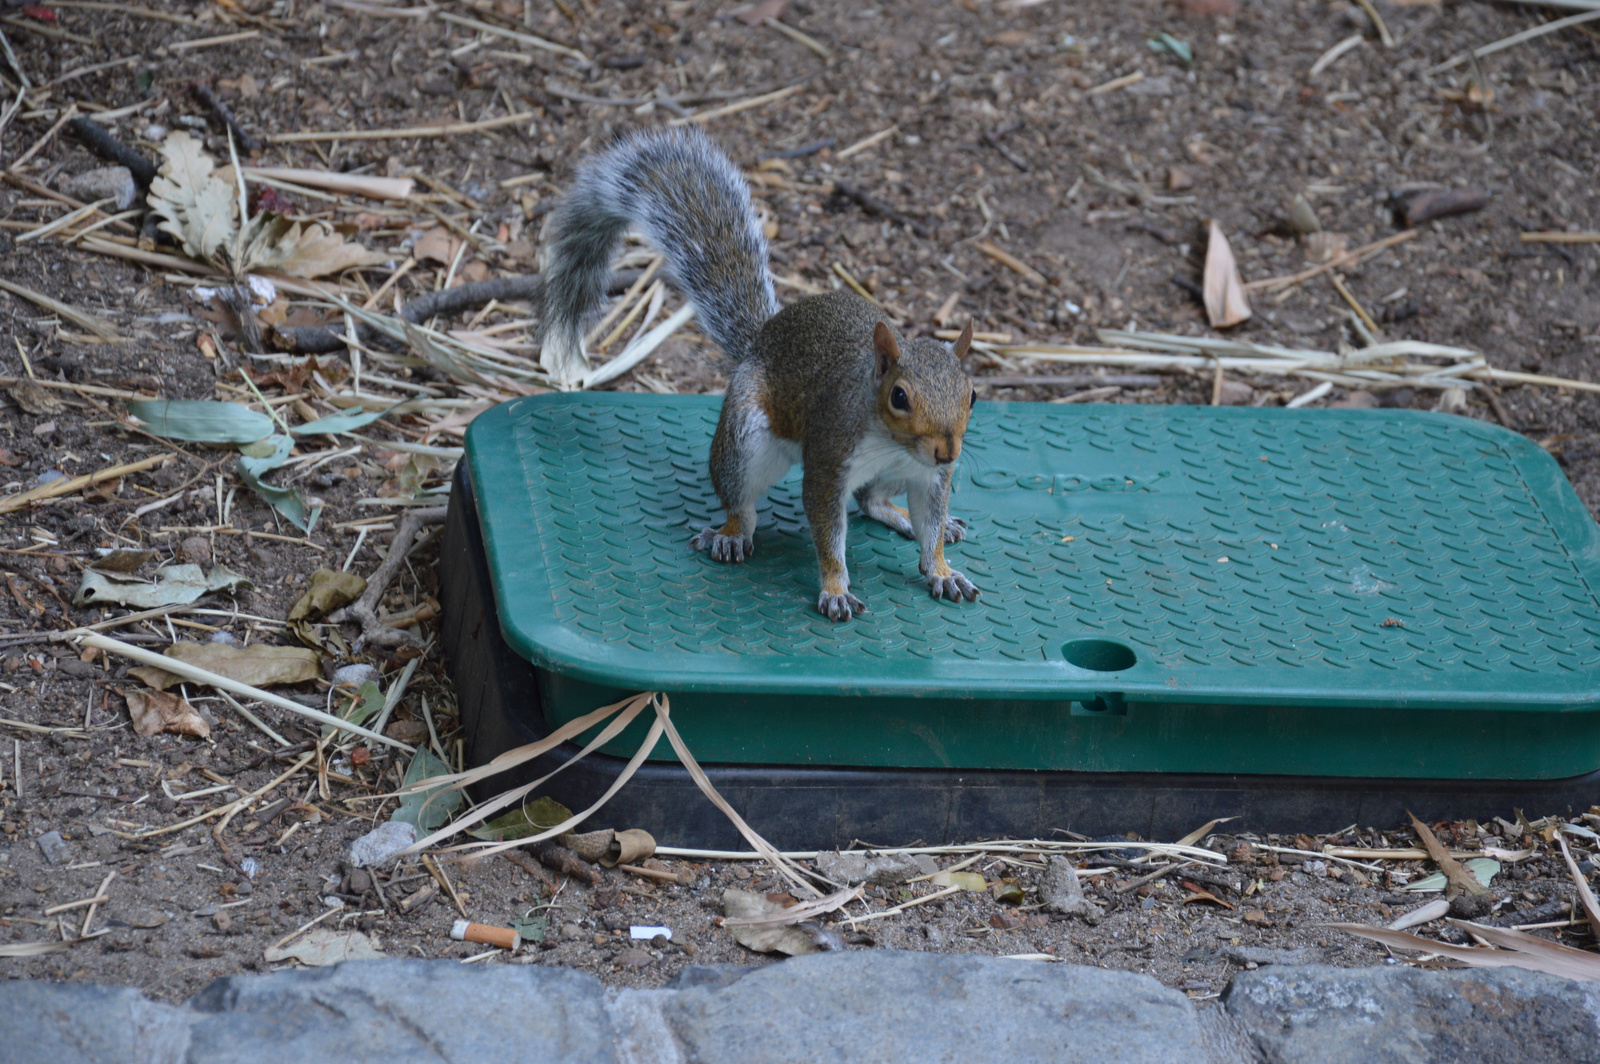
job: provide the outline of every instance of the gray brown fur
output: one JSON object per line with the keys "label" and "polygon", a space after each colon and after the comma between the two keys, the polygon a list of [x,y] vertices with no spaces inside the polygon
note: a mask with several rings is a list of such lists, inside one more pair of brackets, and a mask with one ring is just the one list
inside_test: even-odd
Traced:
{"label": "gray brown fur", "polygon": [[[803,500],[817,550],[822,586],[817,606],[828,617],[843,621],[866,608],[850,591],[844,551],[848,500],[853,494],[864,513],[919,542],[920,566],[935,597],[976,599],[977,589],[943,560],[943,545],[963,538],[966,526],[946,513],[953,464],[959,454],[974,391],[960,364],[971,328],[954,350],[935,340],[900,341],[874,304],[846,290],[807,298],[779,310],[767,264],[767,248],[743,178],[730,160],[700,133],[681,131],[643,134],[624,141],[581,166],[572,192],[556,214],[545,280],[545,340],[576,345],[585,321],[597,310],[609,267],[628,225],[638,225],[665,257],[667,277],[695,306],[703,326],[734,364],[711,452],[710,477],[728,516],[721,528],[703,530],[692,542],[720,561],[740,562],[753,553],[758,503],[797,460],[804,466]],[[904,492],[906,510],[889,501]]]}

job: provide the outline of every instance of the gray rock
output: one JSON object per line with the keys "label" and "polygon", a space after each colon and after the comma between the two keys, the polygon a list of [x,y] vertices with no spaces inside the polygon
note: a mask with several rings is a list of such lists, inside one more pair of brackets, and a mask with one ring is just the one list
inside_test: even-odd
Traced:
{"label": "gray rock", "polygon": [[1459,1064],[1464,1060],[1526,1064],[1590,1064],[1600,1061],[1600,986],[1517,969],[1472,969],[1431,972],[1409,967],[1347,969],[1311,966],[1267,969],[1236,974],[1222,1000],[1229,1014],[1249,1030],[1268,1064]]}
{"label": "gray rock", "polygon": [[63,837],[60,831],[52,830],[41,835],[37,840],[38,845],[47,861],[52,865],[60,865],[68,862],[72,855],[72,847]]}
{"label": "gray rock", "polygon": [[925,873],[915,858],[904,854],[873,854],[869,852],[850,851],[842,853],[830,852],[819,854],[814,863],[816,870],[828,879],[845,884],[866,883],[876,886],[893,886]]}
{"label": "gray rock", "polygon": [[412,823],[389,821],[351,843],[348,858],[351,865],[358,868],[380,865],[392,859],[417,840],[416,826]]}
{"label": "gray rock", "polygon": [[188,1004],[195,1014],[188,1060],[218,1064],[303,1064],[307,1061],[337,1060],[351,1064],[457,1061],[478,1064],[518,1064],[533,1061],[567,1064],[612,1064],[614,1036],[603,1008],[604,992],[595,977],[566,969],[503,965],[497,969],[418,960],[380,960],[301,971],[280,971],[264,977],[233,976],[216,981]]}
{"label": "gray rock", "polygon": [[86,202],[91,202],[112,197],[118,210],[126,210],[137,195],[137,186],[129,169],[123,166],[113,166],[88,171],[63,178],[60,182],[59,189],[64,194]]}
{"label": "gray rock", "polygon": [[1049,912],[1079,916],[1090,924],[1098,923],[1103,915],[1098,905],[1084,896],[1075,868],[1067,858],[1052,855],[1048,860],[1047,867],[1040,890],[1044,909]]}
{"label": "gray rock", "polygon": [[766,966],[722,987],[699,986],[678,991],[663,1003],[664,1015],[690,1061],[705,1064],[871,1061],[966,1062],[979,1055],[1014,1064],[1118,1061],[1123,1064],[1215,1061],[1188,998],[1144,975],[1079,966],[1031,963],[984,957],[875,951],[809,955]]}
{"label": "gray rock", "polygon": [[149,1001],[133,988],[76,984],[62,985],[8,979],[0,983],[0,1036],[5,1047],[0,1054],[10,1064],[165,1064],[182,1060],[188,1041],[188,1016],[184,1010]]}

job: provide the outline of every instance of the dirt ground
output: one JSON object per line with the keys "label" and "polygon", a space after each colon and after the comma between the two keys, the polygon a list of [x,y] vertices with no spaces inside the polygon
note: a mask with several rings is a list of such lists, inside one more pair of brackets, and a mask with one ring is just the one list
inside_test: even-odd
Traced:
{"label": "dirt ground", "polygon": [[[1095,343],[1097,327],[1206,332],[1196,291],[1208,218],[1228,233],[1246,281],[1304,270],[1308,252],[1286,222],[1297,194],[1351,248],[1399,232],[1390,197],[1434,187],[1488,192],[1483,209],[1424,223],[1418,236],[1341,275],[1385,336],[1476,348],[1497,368],[1590,381],[1600,352],[1600,243],[1521,242],[1519,232],[1600,230],[1600,25],[1573,27],[1438,74],[1436,63],[1561,15],[1517,4],[1374,2],[1398,44],[1386,49],[1360,7],[1312,0],[1148,0],[1116,5],[998,2],[772,5],[829,56],[767,25],[725,17],[722,3],[536,0],[439,7],[583,51],[591,65],[397,3],[226,0],[149,5],[179,21],[64,4],[27,8],[0,0],[0,26],[35,89],[0,138],[0,165],[11,167],[75,102],[83,113],[150,105],[109,125],[123,142],[155,159],[152,125],[201,133],[224,160],[228,144],[188,86],[207,80],[251,134],[425,127],[530,112],[532,117],[472,135],[273,144],[255,163],[419,177],[427,194],[398,221],[347,198],[315,204],[400,261],[441,214],[484,235],[460,264],[466,277],[534,269],[540,222],[578,159],[616,132],[794,85],[791,95],[704,122],[747,172],[774,155],[793,154],[756,192],[770,219],[781,296],[837,284],[837,262],[916,334],[955,296],[950,318],[1019,341]],[[132,342],[100,343],[36,303],[0,293],[0,485],[5,493],[175,451],[167,465],[0,517],[0,946],[78,937],[89,909],[47,910],[88,897],[115,871],[87,927],[108,933],[38,958],[0,958],[3,976],[124,983],[176,1002],[225,973],[269,968],[262,950],[341,902],[327,925],[366,929],[391,956],[470,957],[483,951],[446,934],[461,911],[487,924],[541,918],[543,938],[517,960],[586,968],[612,985],[659,985],[689,962],[768,963],[712,924],[723,889],[781,890],[760,864],[661,862],[698,882],[684,887],[605,870],[594,888],[552,873],[559,891],[505,858],[445,866],[453,890],[404,913],[398,901],[432,879],[412,862],[374,886],[343,866],[344,846],[386,815],[397,769],[382,750],[280,783],[215,839],[211,822],[144,839],[233,795],[181,796],[215,786],[257,791],[296,762],[219,699],[195,696],[211,739],[132,731],[125,662],[88,661],[48,634],[115,615],[69,605],[87,562],[114,545],[229,566],[256,586],[200,603],[233,614],[181,614],[114,632],[160,649],[177,636],[293,643],[281,622],[317,567],[373,572],[387,537],[341,526],[399,510],[367,502],[443,483],[449,467],[408,468],[405,454],[368,443],[303,479],[325,508],[308,542],[241,486],[222,521],[236,454],[130,432],[119,406],[130,395],[246,400],[237,335],[200,317],[171,272],[21,234],[64,213],[36,189],[101,164],[65,133],[47,138],[0,189],[0,277],[100,316]],[[843,931],[847,946],[1053,956],[1150,973],[1203,999],[1238,966],[1294,957],[1347,965],[1384,963],[1385,950],[1320,926],[1332,920],[1384,923],[1419,900],[1398,888],[1430,867],[1416,860],[1353,864],[1261,847],[1413,846],[1405,825],[1380,823],[1318,838],[1210,837],[1229,863],[1138,886],[1130,850],[1085,885],[1106,916],[1096,925],[1038,910],[1039,861],[984,859],[970,870],[1020,880],[1021,906],[964,893]],[[1572,387],[1506,385],[1469,392],[1464,416],[1504,422],[1556,455],[1591,513],[1600,513],[1600,396]],[[1499,920],[1567,924],[1544,931],[1577,946],[1595,945],[1566,907],[1573,882],[1551,845],[1504,809],[1505,821],[1438,826],[1457,848],[1532,848],[1494,880]],[[1344,301],[1325,276],[1257,301],[1238,338],[1332,350],[1354,341]],[[617,388],[692,392],[720,387],[708,344],[687,328]],[[395,719],[415,739],[427,698],[445,750],[453,746],[453,697],[437,651],[428,652]],[[1093,381],[1018,386],[993,380],[1050,371],[1024,361],[978,357],[971,366],[988,400],[1048,400]],[[1210,373],[1120,388],[1102,402],[1209,403]],[[394,614],[437,593],[436,548],[414,554],[384,602]],[[1227,381],[1229,402],[1280,405],[1312,382],[1260,377]],[[1417,388],[1370,394],[1333,390],[1324,403],[1435,408],[1440,394]],[[911,218],[920,233],[829,192],[842,181]],[[256,712],[293,743],[316,738],[315,725],[265,705]],[[405,299],[433,290],[446,268],[425,262],[397,285]],[[394,418],[369,427],[374,439],[420,439],[424,421]],[[405,656],[371,647],[339,657],[398,674]],[[994,241],[1043,277],[1040,284],[983,253],[977,241]],[[871,888],[873,907],[929,893],[922,884]],[[673,945],[630,942],[633,924],[673,927]],[[1193,65],[1148,43],[1164,32],[1192,47]],[[0,62],[0,113],[17,96],[17,71]],[[16,378],[65,382],[45,404]],[[52,864],[38,840],[54,830],[66,844]],[[318,363],[332,380],[347,369],[342,351]],[[327,684],[303,684],[298,694],[321,707]],[[841,159],[842,150],[888,128],[891,134]],[[1336,43],[1360,42],[1310,74]],[[269,402],[300,385],[263,383]],[[496,309],[482,325],[516,318],[516,306]],[[443,396],[470,394],[420,373]]]}

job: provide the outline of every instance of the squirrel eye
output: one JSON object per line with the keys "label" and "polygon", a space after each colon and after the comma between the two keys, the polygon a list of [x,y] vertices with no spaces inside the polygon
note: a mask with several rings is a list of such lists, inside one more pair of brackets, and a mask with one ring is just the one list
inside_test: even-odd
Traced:
{"label": "squirrel eye", "polygon": [[911,408],[908,392],[901,386],[896,385],[891,394],[891,405],[898,410],[909,412]]}
{"label": "squirrel eye", "polygon": [[969,402],[969,408],[975,407],[976,398],[976,394],[975,389],[971,394]]}

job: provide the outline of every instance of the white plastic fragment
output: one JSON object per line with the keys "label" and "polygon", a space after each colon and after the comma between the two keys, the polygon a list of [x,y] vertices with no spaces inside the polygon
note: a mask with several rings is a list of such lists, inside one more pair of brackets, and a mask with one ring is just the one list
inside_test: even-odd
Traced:
{"label": "white plastic fragment", "polygon": [[671,940],[672,936],[672,929],[662,926],[634,925],[630,927],[631,940],[651,940],[659,935]]}

